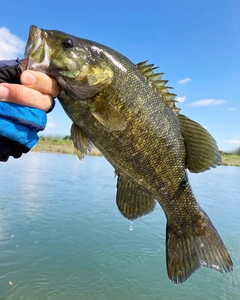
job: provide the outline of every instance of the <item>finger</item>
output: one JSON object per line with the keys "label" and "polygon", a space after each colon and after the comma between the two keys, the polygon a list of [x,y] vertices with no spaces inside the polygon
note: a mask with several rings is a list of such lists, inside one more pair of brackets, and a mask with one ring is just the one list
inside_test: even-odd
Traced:
{"label": "finger", "polygon": [[1,84],[0,85],[0,97],[1,101],[4,101],[13,102],[13,103],[27,106],[34,107],[41,109],[45,111],[48,111],[52,104],[52,97],[49,95],[43,94],[40,92],[22,85],[3,83]]}
{"label": "finger", "polygon": [[51,97],[56,97],[60,93],[60,89],[55,79],[52,78],[43,73],[35,71],[30,70],[26,70],[21,74],[20,79],[21,83],[26,86],[33,89],[37,90],[45,94],[48,94],[53,96]]}

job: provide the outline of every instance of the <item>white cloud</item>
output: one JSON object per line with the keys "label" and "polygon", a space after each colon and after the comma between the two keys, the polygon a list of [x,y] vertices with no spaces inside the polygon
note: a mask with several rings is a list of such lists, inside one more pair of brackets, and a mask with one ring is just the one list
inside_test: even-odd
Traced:
{"label": "white cloud", "polygon": [[51,128],[55,127],[55,123],[53,117],[52,117],[48,115],[47,116],[47,123],[46,128]]}
{"label": "white cloud", "polygon": [[186,84],[191,81],[191,78],[188,78],[187,76],[187,78],[180,80],[176,83],[180,84]]}
{"label": "white cloud", "polygon": [[50,121],[51,122],[48,121],[46,126],[47,128],[51,128],[55,127],[55,123]]}
{"label": "white cloud", "polygon": [[236,140],[225,140],[224,142],[231,144],[238,145],[240,145],[240,140],[238,139],[234,139]]}
{"label": "white cloud", "polygon": [[175,100],[182,103],[183,102],[186,100],[186,96],[179,96],[175,98]]}
{"label": "white cloud", "polygon": [[229,111],[233,111],[236,110],[236,107],[231,107],[227,110]]}
{"label": "white cloud", "polygon": [[23,53],[24,52],[25,42],[23,41],[18,37],[10,32],[9,29],[8,29],[4,27],[0,27],[0,39],[1,43],[0,52],[0,58],[1,60],[8,59],[15,59],[19,56],[18,55]]}
{"label": "white cloud", "polygon": [[201,99],[203,100],[199,100],[194,102],[189,105],[192,106],[204,106],[217,105],[221,105],[227,102],[225,100],[211,99]]}

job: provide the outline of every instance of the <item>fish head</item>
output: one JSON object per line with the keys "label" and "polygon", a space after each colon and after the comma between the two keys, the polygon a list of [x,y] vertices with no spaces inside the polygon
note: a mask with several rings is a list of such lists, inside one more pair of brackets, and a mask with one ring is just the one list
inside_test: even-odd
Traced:
{"label": "fish head", "polygon": [[42,72],[56,79],[64,91],[66,93],[75,98],[82,99],[86,99],[92,97],[112,82],[113,72],[106,62],[96,53],[92,52],[91,42],[60,31],[52,30],[45,30],[38,28],[35,26],[30,26],[29,35],[25,51],[25,55],[28,59],[28,69]]}

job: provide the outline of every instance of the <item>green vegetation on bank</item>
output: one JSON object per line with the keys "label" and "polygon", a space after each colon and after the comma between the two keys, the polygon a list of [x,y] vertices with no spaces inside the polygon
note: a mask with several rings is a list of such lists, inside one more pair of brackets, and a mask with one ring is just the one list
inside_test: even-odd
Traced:
{"label": "green vegetation on bank", "polygon": [[[57,138],[50,138],[40,137],[38,142],[31,151],[36,152],[50,152],[68,154],[74,154],[74,149],[73,142],[68,138],[67,137],[63,139]],[[97,156],[101,155],[101,153],[94,147],[91,152],[90,155],[94,155]]]}
{"label": "green vegetation on bank", "polygon": [[240,166],[240,156],[239,154],[229,153],[221,152],[222,161],[222,165],[233,166]]}
{"label": "green vegetation on bank", "polygon": [[[74,150],[73,143],[69,138],[68,136],[63,139],[59,138],[49,138],[41,137],[36,145],[31,151],[36,152],[50,152],[59,153],[70,154],[74,154]],[[221,152],[222,159],[222,163],[223,165],[234,166],[240,166],[240,151],[236,151],[235,153],[229,153]],[[93,155],[98,156],[102,154],[94,147],[90,155]]]}

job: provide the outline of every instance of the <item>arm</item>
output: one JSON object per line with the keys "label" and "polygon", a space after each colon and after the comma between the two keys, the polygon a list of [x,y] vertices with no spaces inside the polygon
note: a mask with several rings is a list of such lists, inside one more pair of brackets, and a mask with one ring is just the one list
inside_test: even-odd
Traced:
{"label": "arm", "polygon": [[17,61],[0,61],[0,82],[6,82],[0,84],[0,161],[7,161],[10,155],[17,158],[26,153],[35,145],[38,140],[38,131],[43,130],[46,124],[46,113],[43,111],[49,111],[52,105],[52,96],[57,96],[60,90],[55,80],[54,80],[42,73],[31,71],[25,71],[22,73],[26,66],[27,60]]}

